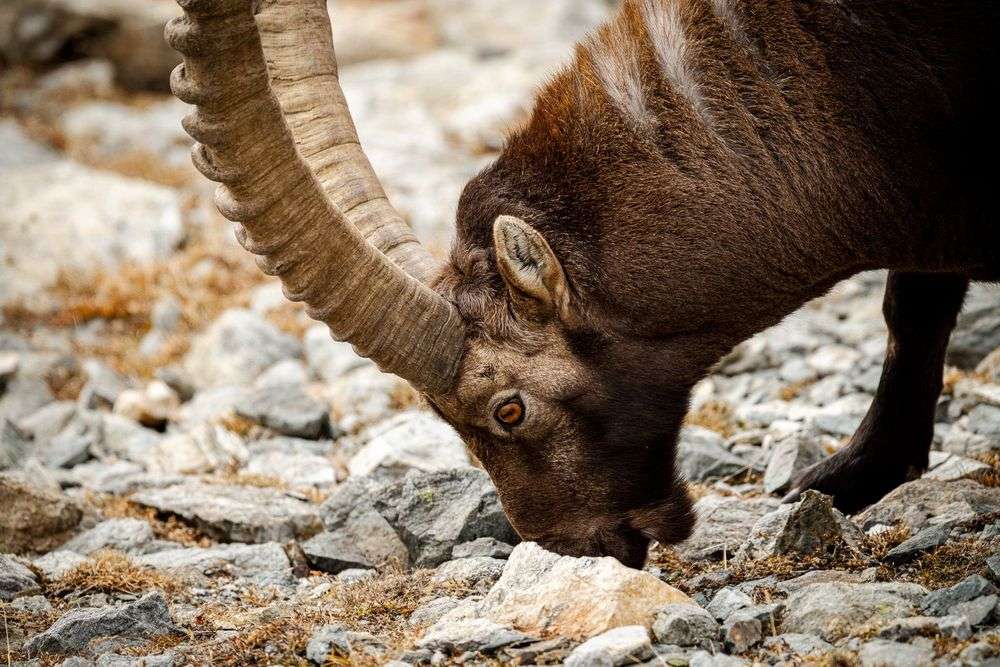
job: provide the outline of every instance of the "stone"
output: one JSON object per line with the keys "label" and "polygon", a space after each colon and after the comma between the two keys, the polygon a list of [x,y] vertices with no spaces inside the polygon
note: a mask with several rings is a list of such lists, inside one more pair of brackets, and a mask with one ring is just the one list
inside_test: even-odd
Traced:
{"label": "stone", "polygon": [[312,663],[318,665],[326,665],[341,661],[371,660],[379,657],[387,650],[387,646],[380,640],[371,634],[359,632],[353,632],[336,625],[328,625],[322,627],[313,634],[306,647],[306,657]]}
{"label": "stone", "polygon": [[129,554],[141,554],[151,547],[155,537],[152,528],[148,522],[140,519],[121,518],[103,521],[92,528],[66,542],[61,548],[87,556],[105,549],[110,549]]}
{"label": "stone", "polygon": [[292,438],[275,438],[255,443],[249,447],[250,457],[244,468],[245,473],[277,478],[292,488],[308,487],[327,488],[335,486],[338,480],[338,470],[333,461],[327,454],[330,448],[330,442],[317,442]]}
{"label": "stone", "polygon": [[980,461],[955,454],[931,451],[930,456],[930,467],[923,477],[927,479],[947,482],[961,479],[974,478],[990,470],[990,466]]}
{"label": "stone", "polygon": [[723,635],[727,647],[734,653],[744,653],[763,641],[764,633],[761,621],[755,618],[729,618],[723,625]]}
{"label": "stone", "polygon": [[755,498],[745,499],[717,496],[705,496],[697,501],[694,506],[697,517],[694,531],[689,539],[677,546],[679,554],[689,561],[696,561],[704,559],[720,560],[734,556],[760,518],[780,507],[780,502],[772,498]]}
{"label": "stone", "polygon": [[707,612],[720,621],[726,619],[738,610],[753,606],[753,599],[746,593],[736,588],[729,587],[719,590],[706,607]]}
{"label": "stone", "polygon": [[1000,513],[1000,489],[985,487],[971,480],[948,482],[920,479],[903,484],[881,500],[858,515],[855,520],[865,531],[876,524],[889,525],[903,523],[915,534],[927,525],[937,525],[972,520],[981,515]]}
{"label": "stone", "polygon": [[97,455],[105,458],[114,456],[137,463],[146,464],[154,454],[155,448],[165,437],[161,434],[142,426],[131,420],[119,415],[100,413],[89,413],[88,417],[94,419],[100,436],[95,446]]}
{"label": "stone", "polygon": [[503,559],[507,559],[513,551],[513,546],[491,537],[482,537],[468,542],[456,545],[452,551],[452,558],[457,559],[461,558],[484,557]]}
{"label": "stone", "polygon": [[800,655],[808,655],[814,653],[826,653],[834,650],[832,645],[813,635],[797,633],[786,633],[764,639],[764,647],[769,650],[774,650],[780,647],[784,647],[793,654]]}
{"label": "stone", "polygon": [[433,577],[434,581],[442,583],[453,582],[469,586],[487,588],[499,579],[507,561],[488,557],[471,557],[452,560],[444,563],[437,568]]}
{"label": "stone", "polygon": [[712,615],[695,605],[683,604],[670,604],[657,611],[652,627],[652,634],[658,643],[689,647],[699,647],[708,650],[719,637],[720,627]]}
{"label": "stone", "polygon": [[129,380],[101,361],[94,359],[88,359],[83,362],[83,370],[87,378],[78,398],[78,402],[82,408],[95,410],[111,408],[121,393],[130,386]]}
{"label": "stone", "polygon": [[9,602],[19,596],[33,594],[40,591],[39,582],[31,569],[9,555],[0,554],[0,602]]}
{"label": "stone", "polygon": [[294,339],[257,314],[249,310],[227,310],[203,333],[196,337],[184,361],[184,366],[199,389],[227,385],[249,386],[262,373],[278,361],[302,357],[302,346]]}
{"label": "stone", "polygon": [[3,418],[0,422],[0,471],[18,467],[30,454],[35,449],[31,437],[19,428],[11,421]]}
{"label": "stone", "polygon": [[192,482],[188,482],[163,488],[142,490],[132,496],[131,500],[140,505],[153,508],[159,512],[176,515],[206,534],[221,541],[257,543],[275,541],[286,541],[315,534],[321,528],[318,507],[289,496],[275,489]]}
{"label": "stone", "polygon": [[795,479],[808,468],[824,459],[826,454],[817,437],[813,434],[806,432],[798,432],[790,436],[772,443],[770,456],[764,476],[764,490],[768,493],[775,493],[787,491]]}
{"label": "stone", "polygon": [[[657,611],[671,604],[695,604],[687,596],[647,572],[627,568],[613,558],[577,558],[553,554],[532,543],[522,543],[515,548],[499,580],[481,601],[472,603],[471,607],[459,610],[471,617],[484,618],[532,635],[560,636],[577,639],[587,639],[616,627],[628,625],[641,625],[648,627],[654,622]],[[439,622],[447,624],[452,615],[448,615]]]}
{"label": "stone", "polygon": [[0,304],[31,297],[54,285],[60,275],[89,276],[100,270],[108,270],[125,263],[146,263],[168,256],[183,239],[179,198],[173,190],[61,161],[54,163],[6,171],[4,175],[4,187],[0,194],[0,235],[6,242],[0,250],[0,259],[9,277],[0,284]]}
{"label": "stone", "polygon": [[330,400],[332,417],[344,432],[355,433],[397,414],[400,406],[394,396],[405,395],[412,395],[412,388],[397,376],[379,371],[374,365],[367,365],[332,381],[326,387],[326,394]]}
{"label": "stone", "polygon": [[990,289],[985,286],[977,286],[972,289],[950,339],[947,357],[947,364],[971,371],[989,354],[1000,347],[1000,300],[995,289]]}
{"label": "stone", "polygon": [[323,532],[301,544],[302,548],[311,567],[317,570],[333,574],[337,574],[345,570],[355,568],[371,569],[382,563],[373,563],[363,552],[350,536],[337,532]]}
{"label": "stone", "polygon": [[935,655],[933,648],[884,640],[877,639],[865,643],[861,648],[859,655],[862,667],[912,667],[916,665],[928,665],[932,663]]}
{"label": "stone", "polygon": [[287,359],[276,363],[260,375],[255,382],[255,387],[259,389],[270,389],[276,391],[283,387],[293,387],[297,388],[308,384],[311,378],[309,370],[303,362],[297,359]]}
{"label": "stone", "polygon": [[27,551],[43,552],[65,540],[66,534],[78,525],[82,517],[81,509],[63,494],[36,486],[28,482],[26,477],[13,473],[0,473],[0,505],[4,510],[0,515],[0,553],[21,553]]}
{"label": "stone", "polygon": [[860,551],[865,537],[858,528],[833,507],[831,498],[814,491],[807,491],[800,502],[783,506],[776,511],[761,518],[755,526],[736,556],[737,562],[746,562],[774,556],[793,554],[802,555],[830,554],[839,550]]}
{"label": "stone", "polygon": [[797,577],[779,583],[776,588],[782,593],[789,594],[796,592],[807,586],[822,583],[864,583],[863,578],[860,574],[848,571],[834,570],[813,570]]}
{"label": "stone", "polygon": [[173,416],[180,406],[180,399],[175,391],[162,381],[155,380],[141,390],[133,389],[128,389],[121,392],[114,403],[113,411],[117,414],[139,423],[148,428],[162,429]]}
{"label": "stone", "polygon": [[262,584],[287,584],[293,580],[290,560],[281,545],[276,543],[250,544],[227,544],[204,548],[180,548],[160,551],[135,558],[136,565],[168,571],[193,570],[206,575],[223,574],[229,576],[249,579]]}
{"label": "stone", "polygon": [[995,443],[1000,442],[1000,406],[992,405],[976,405],[969,413],[965,420],[965,427],[974,434],[981,436],[989,440],[996,447]]}
{"label": "stone", "polygon": [[646,627],[638,625],[615,628],[588,640],[572,651],[564,663],[568,667],[618,667],[622,665],[632,665],[653,658],[653,653],[649,635]]}
{"label": "stone", "polygon": [[882,625],[892,620],[913,615],[916,605],[926,594],[926,589],[915,584],[901,583],[871,583],[861,584],[827,583],[808,586],[788,596],[780,628],[781,632],[816,635],[827,641],[833,641],[849,634],[855,629],[872,624]]}
{"label": "stone", "polygon": [[896,565],[909,561],[923,553],[928,551],[947,542],[951,533],[950,525],[937,525],[927,527],[890,550],[883,559],[885,562]]}
{"label": "stone", "polygon": [[679,437],[677,459],[682,477],[691,482],[699,482],[714,478],[724,478],[755,468],[753,464],[731,453],[725,448],[723,438],[714,432],[700,427],[684,427]]}
{"label": "stone", "polygon": [[714,654],[703,651],[699,651],[690,656],[688,667],[745,667],[751,663],[743,659],[723,654]]}
{"label": "stone", "polygon": [[100,637],[118,637],[148,639],[158,636],[176,634],[180,632],[172,621],[166,601],[161,593],[153,591],[133,602],[118,606],[72,611],[66,614],[45,631],[29,639],[24,648],[29,655],[74,653],[80,651],[93,639]]}
{"label": "stone", "polygon": [[988,623],[994,618],[998,600],[1000,600],[996,594],[991,594],[974,599],[967,602],[962,602],[952,606],[949,610],[949,615],[961,617],[967,621],[972,627],[981,626]]}
{"label": "stone", "polygon": [[422,411],[408,411],[377,424],[369,429],[365,436],[369,441],[348,461],[348,470],[352,476],[371,475],[383,478],[401,478],[410,470],[431,471],[472,466],[464,443],[455,431],[436,416]]}
{"label": "stone", "polygon": [[462,601],[450,596],[442,596],[423,604],[413,611],[407,620],[410,626],[417,627],[425,627],[435,623],[461,605]]}
{"label": "stone", "polygon": [[174,667],[179,664],[179,657],[173,652],[168,652],[164,653],[142,656],[141,658],[120,655],[113,653],[107,653],[98,657],[94,667]]}
{"label": "stone", "polygon": [[246,462],[249,456],[246,446],[240,437],[224,427],[208,424],[201,424],[188,431],[171,434],[159,439],[151,447],[146,456],[146,467],[150,472],[188,474],[205,473],[228,469]]}
{"label": "stone", "polygon": [[66,550],[57,550],[49,552],[33,561],[32,565],[42,573],[47,580],[59,580],[75,569],[88,562],[87,558],[75,552]]}
{"label": "stone", "polygon": [[508,626],[483,618],[471,618],[454,621],[443,619],[428,629],[417,643],[417,647],[454,655],[468,652],[479,653],[491,653],[502,647],[527,641],[530,637]]}
{"label": "stone", "polygon": [[411,564],[417,567],[434,567],[450,559],[455,545],[481,537],[490,537],[507,542],[517,542],[518,538],[505,516],[491,481],[485,472],[471,467],[433,472],[411,472],[400,481],[383,483],[367,478],[360,478],[351,485],[337,490],[324,504],[322,510],[326,529],[335,532],[346,528],[352,523],[364,525],[366,532],[383,522],[406,544]]}
{"label": "stone", "polygon": [[972,631],[969,621],[963,616],[945,616],[939,617],[915,616],[909,618],[896,620],[888,624],[879,630],[878,634],[879,638],[897,641],[906,641],[914,637],[940,635],[951,637],[963,642],[972,636]]}
{"label": "stone", "polygon": [[347,584],[351,584],[375,578],[378,574],[374,569],[350,568],[340,572],[336,575],[336,579],[340,582]]}
{"label": "stone", "polygon": [[235,411],[238,415],[257,423],[282,435],[316,440],[330,431],[327,407],[305,394],[298,386],[284,386],[279,389],[268,387],[256,390],[235,405]]}
{"label": "stone", "polygon": [[51,612],[53,608],[50,602],[43,595],[29,595],[21,597],[16,597],[10,602],[10,606],[15,609],[38,615]]}
{"label": "stone", "polygon": [[[0,157],[0,172],[14,168],[21,168],[54,162],[59,159],[59,155],[48,147],[29,138],[24,132],[16,121],[11,119],[0,120],[0,145],[4,145],[4,150]],[[0,369],[4,368],[0,363]]]}
{"label": "stone", "polygon": [[408,547],[404,544],[393,525],[369,503],[368,495],[373,489],[366,484],[370,481],[364,478],[355,478],[335,489],[321,509],[324,524],[328,530],[350,540],[370,563],[393,564],[399,567],[408,567],[410,563],[410,555]]}
{"label": "stone", "polygon": [[349,343],[336,341],[332,338],[328,326],[320,324],[315,324],[307,330],[304,339],[304,348],[306,360],[311,370],[324,382],[331,383],[357,369],[372,366],[372,362],[358,355]]}

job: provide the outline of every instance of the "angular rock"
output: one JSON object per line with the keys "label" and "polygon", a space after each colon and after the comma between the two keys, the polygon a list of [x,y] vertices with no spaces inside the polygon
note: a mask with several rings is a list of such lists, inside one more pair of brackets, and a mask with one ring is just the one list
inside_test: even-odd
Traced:
{"label": "angular rock", "polygon": [[206,548],[182,548],[162,551],[135,558],[136,564],[154,569],[170,571],[185,570],[194,570],[206,575],[223,574],[234,577],[247,578],[263,584],[286,584],[293,580],[290,561],[285,551],[280,544],[274,543],[248,545],[242,544],[229,544]]}
{"label": "angular rock", "polygon": [[241,464],[247,460],[248,452],[242,438],[224,427],[207,424],[202,424],[186,432],[171,434],[158,440],[148,451],[145,462],[148,470],[152,472],[186,474],[207,473]]}
{"label": "angular rock", "polygon": [[128,389],[121,392],[115,401],[113,409],[115,413],[139,423],[148,428],[159,429],[164,428],[180,406],[180,399],[175,391],[162,381],[155,380],[141,390],[133,389]]}
{"label": "angular rock", "polygon": [[250,448],[251,456],[244,469],[246,473],[278,478],[292,488],[308,487],[327,488],[335,486],[338,480],[338,470],[331,458],[318,452],[328,448],[328,442],[322,448],[312,449],[294,446],[299,444],[304,445],[312,441],[287,439],[287,446],[276,446],[274,439]]}
{"label": "angular rock", "polygon": [[970,626],[976,627],[990,623],[994,618],[999,598],[996,594],[984,596],[976,599],[954,605],[949,610],[949,615],[957,616],[966,620]]}
{"label": "angular rock", "polygon": [[[174,250],[183,237],[179,199],[176,193],[166,188],[61,161],[54,163],[6,171],[4,177],[4,187],[0,193],[0,236],[7,242],[0,250],[0,264],[4,265],[10,278],[0,283],[0,304],[19,298],[27,298],[55,284],[61,274],[90,275],[99,270],[110,270],[123,263],[145,263],[164,257]],[[46,220],[47,224],[39,225],[37,220]]]}
{"label": "angular rock", "polygon": [[35,449],[30,436],[20,429],[11,421],[3,418],[0,422],[0,471],[18,467],[30,454]]}
{"label": "angular rock", "polygon": [[799,431],[772,444],[770,457],[764,476],[764,490],[768,493],[774,493],[786,491],[797,477],[808,468],[826,458],[826,453],[815,434]]}
{"label": "angular rock", "polygon": [[947,524],[927,527],[898,545],[888,552],[883,560],[891,564],[897,565],[911,560],[919,555],[947,542],[951,533],[951,529]]}
{"label": "angular rock", "polygon": [[145,553],[150,547],[155,538],[152,528],[148,522],[138,519],[123,518],[107,520],[98,524],[92,528],[63,544],[60,548],[88,556],[103,549],[110,549],[129,554],[138,554]]}
{"label": "angular rock", "polygon": [[924,479],[929,479],[946,482],[969,478],[974,478],[990,470],[990,466],[980,461],[955,454],[940,452],[931,452],[929,469],[924,475]]}
{"label": "angular rock", "polygon": [[371,475],[381,478],[401,478],[410,470],[431,471],[465,467],[471,465],[464,443],[453,429],[434,415],[420,411],[408,411],[377,424],[369,429],[364,435],[369,441],[349,460],[348,469],[352,476]]}
{"label": "angular rock", "polygon": [[813,491],[807,491],[799,503],[784,505],[776,511],[760,519],[735,557],[738,562],[745,562],[774,556],[791,554],[806,555],[829,554],[839,550],[860,551],[864,536],[857,527],[833,507],[831,498]]}
{"label": "angular rock", "polygon": [[743,659],[723,654],[714,654],[703,651],[699,651],[691,656],[688,663],[689,667],[745,667],[751,663]]}
{"label": "angular rock", "polygon": [[720,627],[712,615],[695,605],[683,604],[671,604],[659,610],[656,615],[652,628],[652,634],[658,643],[688,647],[699,647],[708,650],[719,637]]}
{"label": "angular rock", "polygon": [[27,551],[44,551],[65,540],[66,534],[80,522],[82,515],[80,508],[64,495],[32,485],[25,477],[14,473],[1,473],[0,478],[0,506],[3,510],[0,514],[0,553],[6,552],[21,553]]}
{"label": "angular rock", "polygon": [[369,486],[367,478],[355,478],[338,487],[322,507],[324,525],[333,533],[338,534],[351,541],[369,562],[379,565],[384,564],[394,564],[400,567],[408,567],[410,563],[410,554],[407,545],[403,543],[392,524],[369,503],[370,495],[376,490]]}
{"label": "angular rock", "polygon": [[180,632],[173,623],[165,599],[161,593],[156,592],[145,595],[134,602],[120,606],[72,611],[63,616],[47,630],[31,638],[25,645],[25,651],[30,655],[79,652],[93,639],[99,637],[116,637],[148,639],[158,636],[175,634]]}
{"label": "angular rock", "polygon": [[906,641],[914,637],[940,635],[951,637],[963,641],[972,636],[972,630],[968,620],[961,616],[948,616],[938,617],[917,616],[894,621],[880,629],[878,634],[879,638],[897,641]]}
{"label": "angular rock", "polygon": [[799,633],[817,635],[830,642],[848,634],[854,629],[870,624],[882,625],[895,619],[913,615],[915,606],[926,594],[926,589],[915,584],[899,583],[881,583],[859,584],[829,583],[808,586],[789,596],[780,629],[784,633]]}
{"label": "angular rock", "polygon": [[177,515],[206,534],[221,541],[258,543],[273,541],[286,541],[314,534],[321,528],[318,507],[291,497],[275,489],[191,482],[163,488],[138,491],[131,499],[135,503],[166,513]]}
{"label": "angular rock", "polygon": [[418,627],[428,626],[435,623],[447,614],[457,608],[462,602],[454,597],[444,596],[432,600],[422,605],[412,612],[409,617],[408,622],[411,626]]}
{"label": "angular rock", "polygon": [[229,310],[222,314],[208,329],[194,340],[190,351],[185,358],[184,364],[198,388],[216,387],[224,385],[250,385],[262,373],[276,362],[303,356],[301,346],[295,339],[279,330],[272,324],[253,312],[245,310]]}
{"label": "angular rock", "polygon": [[372,366],[372,362],[358,355],[351,344],[334,340],[331,336],[329,329],[326,325],[315,324],[306,333],[304,339],[305,356],[310,368],[319,378],[328,383],[332,382],[351,372],[360,368]]}
{"label": "angular rock", "polygon": [[699,482],[707,479],[728,477],[755,468],[754,464],[734,455],[725,448],[723,438],[711,430],[698,427],[685,427],[679,436],[677,458],[682,476],[688,481]]}
{"label": "angular rock", "polygon": [[653,655],[649,634],[646,627],[638,625],[615,628],[588,640],[573,650],[564,664],[568,667],[618,667],[622,665],[632,665],[650,659]]}
{"label": "angular rock", "polygon": [[326,665],[346,660],[351,662],[377,659],[385,653],[388,647],[380,640],[374,636],[367,633],[349,631],[337,625],[327,625],[316,631],[310,639],[306,648],[306,656],[311,663],[318,665]]}
{"label": "angular rock", "polygon": [[913,667],[917,665],[928,665],[932,663],[934,656],[933,648],[878,639],[865,643],[861,648],[859,655],[862,667]]}
{"label": "angular rock", "polygon": [[497,540],[491,537],[482,537],[469,542],[457,545],[452,549],[452,558],[457,559],[461,558],[482,557],[505,559],[509,557],[512,552],[514,547],[506,543]]}
{"label": "angular rock", "polygon": [[238,415],[257,423],[283,435],[315,440],[319,438],[330,431],[328,411],[324,405],[304,393],[299,387],[285,386],[280,388],[269,387],[256,390],[236,405],[235,410]]}
{"label": "angular rock", "polygon": [[433,577],[434,582],[453,582],[476,587],[487,588],[499,579],[507,561],[488,557],[471,557],[452,560],[444,563],[438,567]]}
{"label": "angular rock", "polygon": [[954,330],[950,339],[947,358],[947,363],[968,370],[974,369],[984,358],[1000,346],[1000,298],[995,291],[984,286],[973,289]]}
{"label": "angular rock", "polygon": [[453,621],[443,619],[430,628],[417,643],[417,647],[443,652],[447,654],[462,654],[468,652],[489,654],[502,647],[527,641],[530,637],[508,626],[482,618],[470,618]]}
{"label": "angular rock", "polygon": [[731,618],[723,624],[723,634],[726,645],[733,653],[743,653],[762,642],[764,635],[762,623],[756,618]]}
{"label": "angular rock", "polygon": [[726,556],[731,558],[745,541],[753,528],[762,517],[778,508],[781,503],[775,498],[757,498],[745,499],[716,496],[706,496],[695,503],[694,509],[697,515],[697,520],[692,536],[677,547],[679,553],[687,560],[696,561],[708,558],[718,560]]}
{"label": "angular rock", "polygon": [[72,571],[88,562],[87,558],[75,552],[66,550],[55,550],[35,559],[32,565],[42,573],[47,580],[57,580],[62,578]]}
{"label": "angular rock", "polygon": [[366,556],[355,541],[347,534],[336,532],[323,532],[301,544],[310,566],[317,570],[333,574],[337,574],[345,570],[355,568],[371,569],[377,567],[381,563],[374,563]]}
{"label": "angular rock", "polygon": [[713,616],[718,620],[724,620],[738,610],[753,606],[753,599],[746,593],[734,587],[720,589],[706,607],[707,612]]}
{"label": "angular rock", "polygon": [[4,554],[0,554],[0,602],[9,602],[19,596],[33,594],[39,591],[39,583],[34,573],[27,567],[12,557]]}
{"label": "angular rock", "polygon": [[[534,543],[523,543],[515,548],[500,579],[483,600],[464,610],[469,616],[488,619],[532,635],[545,635],[584,639],[594,636],[613,628],[626,625],[652,625],[658,610],[672,604],[694,604],[687,596],[661,581],[650,573],[627,568],[613,558],[584,558],[562,557],[546,551]],[[449,621],[450,615],[441,620],[441,624]]]}
{"label": "angular rock", "polygon": [[876,524],[889,525],[904,523],[914,534],[927,526],[972,520],[981,515],[1000,513],[1000,489],[985,487],[971,480],[961,480],[953,482],[943,482],[926,479],[919,479],[902,485],[856,517],[856,521],[865,531]]}
{"label": "angular rock", "polygon": [[791,653],[802,656],[814,653],[825,653],[833,650],[832,645],[815,636],[798,633],[786,633],[764,639],[764,647],[769,650],[774,650],[779,647],[786,647]]}

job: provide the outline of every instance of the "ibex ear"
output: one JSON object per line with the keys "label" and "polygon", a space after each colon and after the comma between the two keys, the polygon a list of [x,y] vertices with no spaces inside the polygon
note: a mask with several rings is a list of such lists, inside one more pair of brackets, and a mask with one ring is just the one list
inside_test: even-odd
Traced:
{"label": "ibex ear", "polygon": [[494,223],[494,244],[498,267],[509,288],[515,310],[521,315],[533,321],[543,322],[555,316],[565,319],[569,317],[569,291],[566,277],[561,265],[547,242],[539,232],[522,220],[511,216],[500,216]]}

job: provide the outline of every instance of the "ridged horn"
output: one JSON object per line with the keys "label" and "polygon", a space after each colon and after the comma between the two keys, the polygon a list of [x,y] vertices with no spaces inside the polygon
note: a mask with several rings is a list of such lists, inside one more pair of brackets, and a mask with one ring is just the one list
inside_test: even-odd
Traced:
{"label": "ridged horn", "polygon": [[[400,233],[401,220],[383,215],[391,210],[359,146],[345,104],[340,115],[328,117],[315,107],[317,82],[328,81],[333,54],[319,55],[320,46],[306,41],[306,34],[277,36],[278,24],[317,28],[316,0],[279,0],[267,4],[258,29],[253,0],[177,0],[185,13],[166,26],[167,41],[184,55],[184,63],[173,72],[171,83],[176,96],[197,107],[183,122],[196,142],[192,158],[203,175],[220,183],[215,200],[223,215],[237,223],[237,239],[256,256],[264,272],[281,277],[287,298],[307,303],[310,316],[329,325],[334,337],[351,342],[359,353],[431,394],[445,393],[453,384],[463,347],[465,328],[454,306],[408,272],[425,276],[429,257],[408,231]],[[260,36],[263,32],[277,49],[268,69]],[[339,183],[334,196],[356,214],[353,223],[327,195]],[[311,64],[299,63],[291,52],[293,39],[300,44],[297,54]],[[354,148],[339,148],[344,137],[353,137]],[[328,189],[323,187],[314,168],[327,175]],[[330,94],[342,103],[338,85]],[[321,63],[328,75],[316,76]]]}

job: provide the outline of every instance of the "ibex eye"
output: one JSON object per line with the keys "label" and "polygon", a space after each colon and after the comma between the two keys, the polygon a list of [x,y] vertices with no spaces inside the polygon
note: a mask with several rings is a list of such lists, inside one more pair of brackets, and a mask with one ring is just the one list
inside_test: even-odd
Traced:
{"label": "ibex eye", "polygon": [[520,398],[512,398],[499,406],[494,413],[495,419],[503,426],[508,428],[517,426],[523,422],[525,414],[525,410],[524,405]]}

